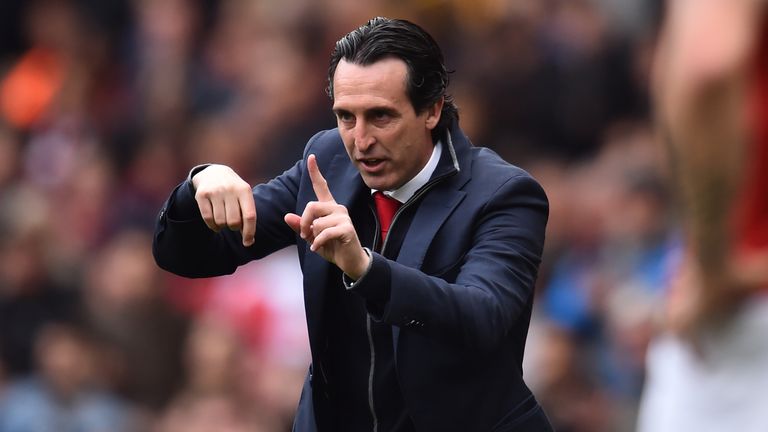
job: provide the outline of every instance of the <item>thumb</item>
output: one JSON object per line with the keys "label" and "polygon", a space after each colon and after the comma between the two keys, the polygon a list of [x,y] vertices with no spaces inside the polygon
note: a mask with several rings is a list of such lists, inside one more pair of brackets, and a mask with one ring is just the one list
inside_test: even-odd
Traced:
{"label": "thumb", "polygon": [[297,234],[300,232],[300,227],[301,217],[298,215],[291,213],[289,213],[284,216],[284,220],[289,227],[294,230]]}

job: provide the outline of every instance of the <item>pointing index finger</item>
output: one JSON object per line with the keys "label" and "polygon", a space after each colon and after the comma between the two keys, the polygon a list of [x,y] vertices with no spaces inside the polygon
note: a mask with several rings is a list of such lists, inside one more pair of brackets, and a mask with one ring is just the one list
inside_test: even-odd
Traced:
{"label": "pointing index finger", "polygon": [[308,170],[315,193],[319,201],[324,202],[335,201],[329,189],[326,181],[320,171],[314,154],[310,154],[307,161]]}

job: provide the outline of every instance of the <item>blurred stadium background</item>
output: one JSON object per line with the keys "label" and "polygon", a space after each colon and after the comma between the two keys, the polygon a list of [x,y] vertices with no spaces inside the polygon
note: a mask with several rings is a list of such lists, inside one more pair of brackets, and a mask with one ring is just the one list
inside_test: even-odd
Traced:
{"label": "blurred stadium background", "polygon": [[458,104],[463,127],[477,145],[488,146],[540,179],[551,200],[551,215],[526,360],[526,378],[559,431],[632,431],[644,376],[644,353],[662,309],[665,279],[679,249],[667,181],[665,155],[649,123],[648,74],[662,0],[319,0],[3,0],[0,4],[0,432],[85,430],[184,432],[288,431],[309,359],[298,266],[290,249],[240,269],[233,277],[191,281],[175,277],[155,268],[150,249],[153,224],[161,203],[192,166],[205,161],[229,164],[253,184],[280,173],[299,157],[304,144],[315,131],[335,126],[325,88],[327,60],[335,40],[377,14],[413,20],[429,30],[443,47],[449,67],[456,71],[450,88]]}

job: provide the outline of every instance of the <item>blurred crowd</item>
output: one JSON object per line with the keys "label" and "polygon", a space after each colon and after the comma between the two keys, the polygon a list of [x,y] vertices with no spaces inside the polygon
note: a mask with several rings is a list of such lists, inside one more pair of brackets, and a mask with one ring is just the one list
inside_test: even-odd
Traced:
{"label": "blurred crowd", "polygon": [[335,40],[376,15],[411,19],[433,34],[445,52],[463,128],[477,145],[487,146],[533,174],[549,193],[551,212],[533,322],[527,348],[526,377],[559,432],[632,430],[643,381],[645,350],[663,301],[665,280],[678,252],[663,151],[650,124],[648,77],[661,1],[607,0],[322,0],[4,0],[0,5],[0,432],[49,431],[288,431],[309,360],[299,271],[294,251],[287,250],[238,270],[233,277],[186,281],[157,269],[150,250],[154,221],[163,201],[194,165],[205,162],[229,164],[253,185],[280,173],[300,157],[304,144],[316,131],[336,126],[325,90],[328,58]]}

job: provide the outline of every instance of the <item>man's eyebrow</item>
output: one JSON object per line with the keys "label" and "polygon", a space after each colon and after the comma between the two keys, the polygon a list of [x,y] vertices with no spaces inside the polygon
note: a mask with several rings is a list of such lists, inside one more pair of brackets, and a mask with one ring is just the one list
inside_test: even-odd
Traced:
{"label": "man's eyebrow", "polygon": [[374,114],[383,114],[394,115],[398,112],[396,110],[390,107],[386,106],[381,106],[377,107],[373,107],[366,110],[365,112],[367,115]]}
{"label": "man's eyebrow", "polygon": [[346,109],[340,108],[334,108],[333,107],[332,112],[337,115],[344,114],[351,114],[351,112]]}
{"label": "man's eyebrow", "polygon": [[[397,114],[397,110],[389,106],[376,106],[364,109],[363,115],[381,114],[380,113],[386,114],[393,115]],[[350,110],[343,108],[333,108],[332,112],[337,115],[342,114],[353,114]]]}

